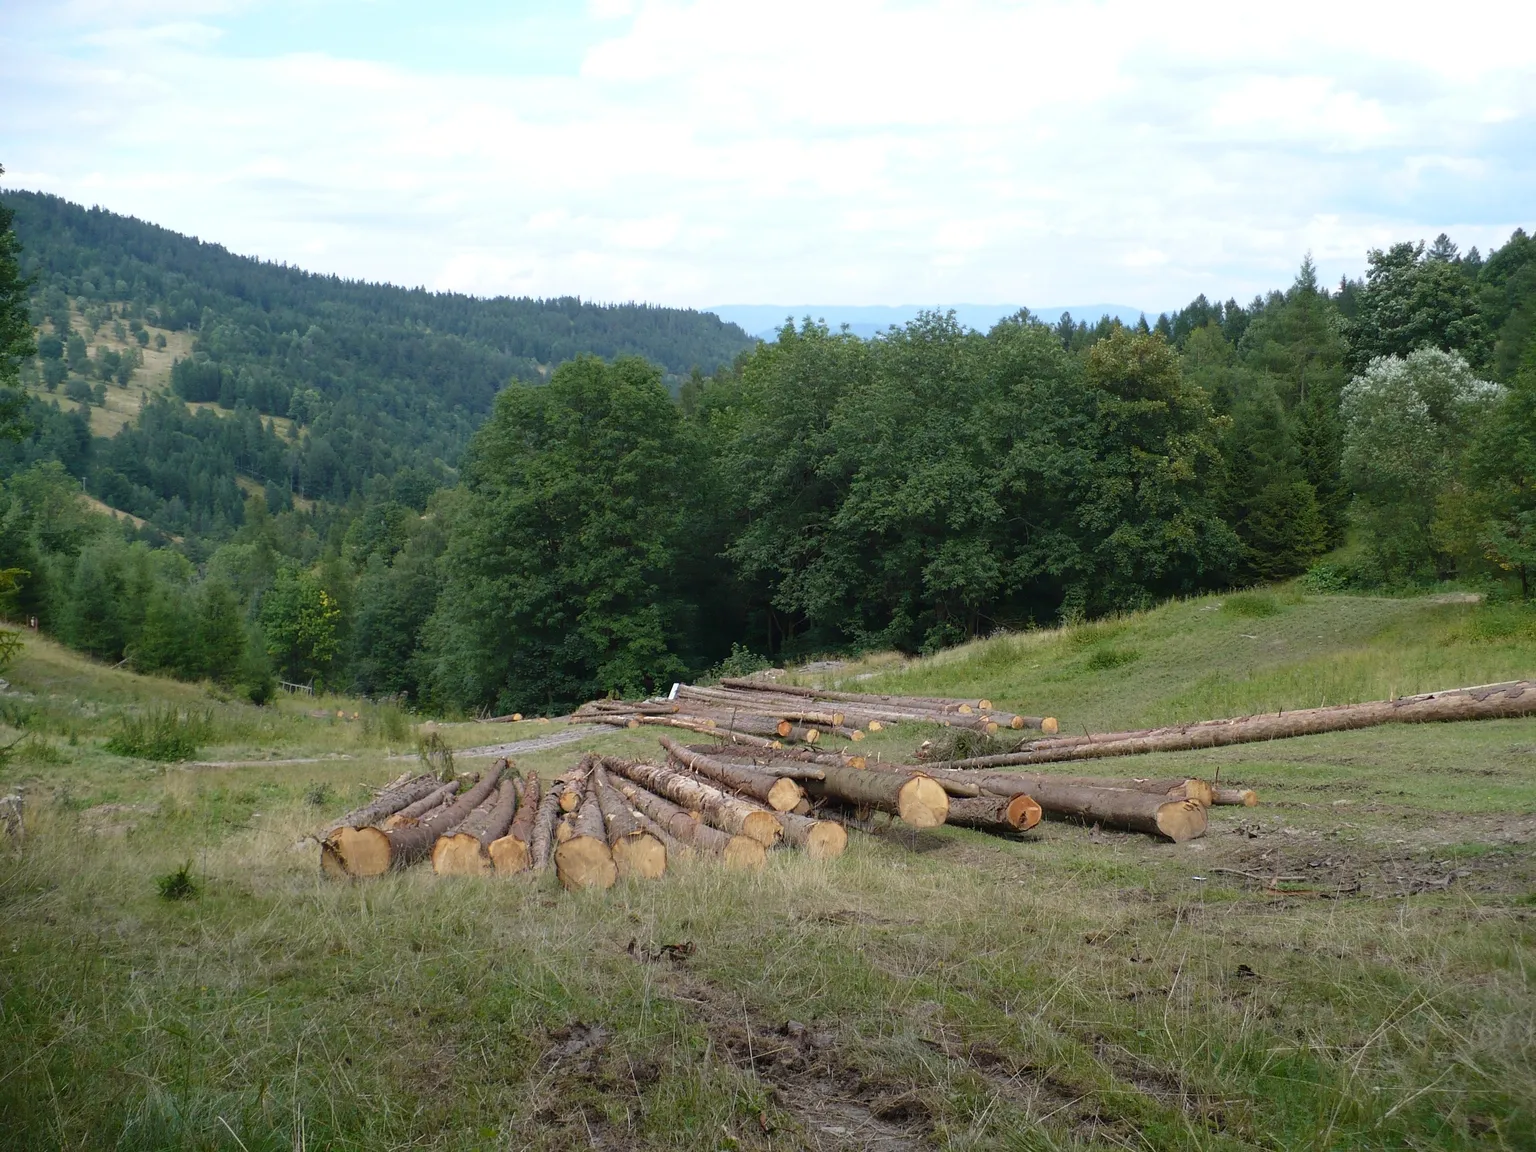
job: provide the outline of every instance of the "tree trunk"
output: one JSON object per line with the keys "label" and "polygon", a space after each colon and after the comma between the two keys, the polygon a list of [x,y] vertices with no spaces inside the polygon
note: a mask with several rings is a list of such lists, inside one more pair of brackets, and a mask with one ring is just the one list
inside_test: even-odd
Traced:
{"label": "tree trunk", "polygon": [[593,781],[589,777],[581,802],[575,813],[573,834],[555,849],[554,858],[557,876],[567,891],[593,887],[610,888],[617,880],[617,870],[606,832],[604,820]]}
{"label": "tree trunk", "polygon": [[782,835],[782,827],[772,814],[725,792],[689,774],[654,765],[605,758],[604,764],[608,769],[693,811],[697,811],[710,823],[722,831],[756,840],[765,847],[771,847]]}
{"label": "tree trunk", "polygon": [[1036,741],[1015,753],[966,759],[942,765],[951,768],[988,768],[1173,751],[1187,751],[1400,723],[1444,722],[1518,717],[1536,714],[1536,681],[1524,680],[1410,696],[1389,700],[1201,722],[1158,729]]}
{"label": "tree trunk", "polygon": [[494,871],[499,875],[510,875],[527,870],[531,860],[530,844],[535,820],[541,801],[539,779],[535,772],[530,771],[519,784],[516,813],[503,836],[491,842],[487,849]]}
{"label": "tree trunk", "polygon": [[825,860],[839,858],[846,849],[848,841],[846,829],[838,821],[817,819],[791,812],[781,812],[776,815],[784,829],[784,842],[803,851],[812,859]]}
{"label": "tree trunk", "polygon": [[501,779],[495,801],[482,804],[454,833],[439,838],[432,850],[432,862],[435,873],[442,875],[483,875],[493,872],[493,864],[489,850],[493,843],[502,838],[514,819],[521,783],[509,774]]}
{"label": "tree trunk", "polygon": [[1013,730],[1034,729],[1055,733],[1059,725],[1053,717],[1028,717],[994,709],[990,700],[976,700],[872,694],[764,683],[744,678],[722,679],[722,687],[755,694],[795,697],[818,702],[839,702],[851,705],[843,710],[851,723],[856,713],[860,716],[859,723],[867,723],[868,719],[896,722],[946,722],[985,730],[992,724]]}
{"label": "tree trunk", "polygon": [[422,819],[428,817],[441,807],[452,802],[453,797],[458,793],[460,786],[458,780],[438,786],[434,791],[390,816],[382,822],[381,827],[387,830],[413,826]]}
{"label": "tree trunk", "polygon": [[504,759],[496,762],[480,781],[451,804],[445,806],[414,826],[387,831],[371,827],[359,829],[342,828],[331,834],[322,843],[322,867],[329,875],[358,877],[379,875],[388,870],[406,867],[427,855],[439,836],[454,829],[490,795],[507,763]]}
{"label": "tree trunk", "polygon": [[408,807],[439,789],[439,782],[430,775],[412,777],[408,776],[390,783],[368,803],[347,813],[325,829],[319,838],[323,839],[342,827],[357,828],[372,825]]}
{"label": "tree trunk", "polygon": [[946,823],[996,832],[1016,832],[1028,830],[1040,822],[1042,811],[1040,805],[1029,795],[1021,793],[1011,796],[989,795],[951,800]]}
{"label": "tree trunk", "polygon": [[639,786],[627,778],[621,778],[614,783],[630,803],[643,814],[648,816],[670,834],[694,849],[721,857],[728,866],[752,870],[761,869],[766,861],[765,847],[756,840],[740,835],[732,836],[706,824],[695,816],[665,798]]}
{"label": "tree trunk", "polygon": [[1122,788],[1111,788],[1061,781],[1052,777],[1035,774],[977,774],[975,778],[987,792],[1000,796],[1029,795],[1050,817],[1091,823],[1165,837],[1177,843],[1205,835],[1207,823],[1206,810],[1199,802],[1185,799],[1175,800],[1159,794]]}
{"label": "tree trunk", "polygon": [[568,786],[563,782],[557,782],[542,799],[535,817],[529,848],[528,868],[536,872],[546,869],[551,856],[555,824],[562,812],[560,801],[561,792]]}
{"label": "tree trunk", "polygon": [[762,772],[693,751],[668,737],[661,737],[659,742],[672,758],[699,775],[707,777],[738,792],[763,802],[775,811],[782,812],[794,811],[806,797],[803,788],[793,780]]}
{"label": "tree trunk", "polygon": [[1257,805],[1258,799],[1256,792],[1252,789],[1215,787],[1213,790],[1212,805],[1239,806],[1252,807]]}
{"label": "tree trunk", "polygon": [[666,848],[662,841],[649,833],[642,825],[627,801],[610,783],[600,765],[594,770],[593,785],[604,820],[609,844],[619,878],[634,876],[646,879],[658,879],[665,873],[667,864]]}
{"label": "tree trunk", "polygon": [[859,770],[827,764],[822,781],[805,781],[806,792],[815,797],[827,797],[864,809],[872,808],[899,816],[905,822],[917,828],[935,827],[944,823],[949,805],[949,797],[940,783],[924,772],[901,773],[876,770]]}

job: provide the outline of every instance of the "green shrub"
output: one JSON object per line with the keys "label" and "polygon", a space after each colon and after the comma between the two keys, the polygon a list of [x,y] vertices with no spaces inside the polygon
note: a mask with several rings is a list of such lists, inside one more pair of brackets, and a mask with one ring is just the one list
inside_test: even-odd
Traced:
{"label": "green shrub", "polygon": [[212,716],[208,713],[183,713],[168,706],[163,708],[154,708],[139,716],[124,716],[119,723],[119,730],[106,742],[105,749],[114,754],[155,761],[173,761],[191,759],[211,737],[213,730]]}
{"label": "green shrub", "polygon": [[1089,655],[1086,666],[1090,671],[1100,671],[1114,669],[1131,663],[1139,659],[1141,654],[1138,650],[1130,648],[1117,648],[1106,646],[1094,649]]}
{"label": "green shrub", "polygon": [[432,730],[418,741],[418,750],[424,768],[443,782],[451,781],[454,777],[454,761],[452,748],[444,742],[437,730]]}
{"label": "green shrub", "polygon": [[156,878],[156,885],[161,898],[170,901],[176,901],[194,898],[198,893],[199,888],[190,871],[190,860],[175,871]]}
{"label": "green shrub", "polygon": [[1224,599],[1222,606],[1223,613],[1235,616],[1249,618],[1263,618],[1278,615],[1282,609],[1277,597],[1269,593],[1245,592],[1231,594]]}
{"label": "green shrub", "polygon": [[768,658],[758,655],[743,645],[733,642],[731,654],[704,674],[699,682],[706,685],[717,684],[723,679],[749,676],[772,667],[772,663]]}
{"label": "green shrub", "polygon": [[324,807],[330,803],[334,797],[333,789],[329,783],[321,782],[313,782],[308,785],[303,794],[303,800],[306,805],[313,807]]}
{"label": "green shrub", "polygon": [[364,708],[361,718],[363,732],[366,737],[390,745],[403,744],[409,738],[412,726],[410,717],[398,701],[389,700]]}

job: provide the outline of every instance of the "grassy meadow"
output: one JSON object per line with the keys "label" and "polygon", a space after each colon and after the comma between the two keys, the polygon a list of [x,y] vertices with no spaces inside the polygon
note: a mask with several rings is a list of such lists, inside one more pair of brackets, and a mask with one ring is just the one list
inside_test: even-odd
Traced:
{"label": "grassy meadow", "polygon": [[[202,688],[105,669],[32,637],[0,697],[0,744],[17,741],[0,772],[0,791],[26,797],[25,838],[0,845],[0,1149],[168,1149],[1525,1149],[1536,1141],[1536,720],[1374,729],[1258,745],[1102,762],[1102,775],[1197,774],[1259,789],[1259,808],[1213,810],[1208,836],[1184,845],[1054,823],[1010,841],[959,828],[856,835],[842,860],[821,863],[778,852],[758,876],[682,862],[661,883],[626,882],[605,893],[563,894],[552,876],[508,881],[440,880],[421,868],[366,884],[327,883],[312,832],[413,762],[420,718],[357,699],[286,697],[265,710],[219,699]],[[1283,589],[1180,602],[1108,622],[985,640],[915,662],[884,655],[799,677],[875,691],[974,695],[1088,731],[1384,696],[1530,675],[1536,667],[1536,611],[1444,600],[1305,596]],[[108,751],[111,740],[167,710],[198,718],[196,756],[164,764]],[[465,767],[485,764],[474,749],[562,733],[561,720],[434,726]],[[585,748],[649,755],[654,732],[600,731],[516,758],[519,767],[560,772]],[[867,739],[862,748],[898,760],[940,731],[902,727]],[[167,900],[159,883],[185,868],[195,892]]]}

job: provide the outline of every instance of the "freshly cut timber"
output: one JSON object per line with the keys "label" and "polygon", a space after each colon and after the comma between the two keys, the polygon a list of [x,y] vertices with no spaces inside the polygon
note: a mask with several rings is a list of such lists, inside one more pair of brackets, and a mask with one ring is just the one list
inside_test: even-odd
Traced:
{"label": "freshly cut timber", "polygon": [[722,831],[756,840],[765,847],[770,847],[783,835],[782,825],[768,812],[690,775],[660,766],[605,758],[604,764],[610,771],[702,815],[704,819]]}
{"label": "freshly cut timber", "polygon": [[727,866],[750,870],[761,869],[766,861],[766,850],[760,842],[745,836],[728,834],[710,826],[664,797],[621,777],[613,781],[624,796],[636,809],[653,820],[667,832],[696,850],[721,857]]}
{"label": "freshly cut timber", "polygon": [[442,806],[450,803],[461,787],[458,780],[442,785],[420,799],[388,817],[381,825],[386,830],[413,825]]}
{"label": "freshly cut timber", "polygon": [[322,835],[322,839],[342,827],[357,828],[374,824],[410,806],[437,791],[440,786],[436,778],[429,775],[412,777],[408,775],[392,782],[379,792],[372,801],[346,814],[329,826]]}
{"label": "freshly cut timber", "polygon": [[946,823],[998,832],[1015,832],[1028,830],[1039,823],[1043,812],[1040,806],[1030,795],[1019,793],[1012,796],[985,795],[972,798],[951,798]]}
{"label": "freshly cut timber", "polygon": [[1215,805],[1241,806],[1252,807],[1258,804],[1257,794],[1253,789],[1216,787],[1212,789],[1213,797],[1211,803]]}
{"label": "freshly cut timber", "polygon": [[863,809],[874,809],[899,816],[903,821],[917,828],[935,827],[944,823],[949,809],[949,795],[937,780],[923,772],[902,773],[871,770],[860,770],[826,764],[823,780],[804,782],[807,793],[815,797],[826,797]]}
{"label": "freshly cut timber", "polygon": [[791,812],[780,812],[777,817],[784,828],[784,842],[803,851],[812,859],[827,860],[840,857],[846,849],[848,840],[846,829],[838,821],[817,819]]}
{"label": "freshly cut timber", "polygon": [[534,824],[541,802],[539,779],[536,773],[530,772],[517,785],[517,806],[515,814],[504,835],[490,843],[487,850],[494,870],[498,875],[511,875],[527,870],[531,861],[531,843]]}
{"label": "freshly cut timber", "polygon": [[990,773],[974,775],[985,791],[1001,796],[1028,795],[1051,817],[1101,825],[1164,837],[1178,843],[1204,835],[1207,825],[1206,807],[1194,800],[1169,798],[1165,795],[1122,788],[1111,788],[1060,781],[1052,777],[1032,774]]}
{"label": "freshly cut timber", "polygon": [[529,843],[529,868],[535,871],[541,871],[547,867],[551,856],[554,827],[561,814],[560,794],[568,786],[563,782],[557,782],[542,799],[535,817],[531,839]]}
{"label": "freshly cut timber", "polygon": [[1049,734],[1060,730],[1054,717],[1029,717],[995,710],[991,701],[875,694],[798,687],[742,678],[725,678],[720,688],[772,698],[797,697],[808,701],[844,703],[849,723],[918,721],[945,723],[994,731],[1000,728],[1040,730]]}
{"label": "freshly cut timber", "polygon": [[667,855],[664,843],[645,829],[626,799],[610,784],[602,768],[598,767],[594,771],[592,783],[605,824],[610,848],[619,878],[634,876],[646,879],[659,879],[666,871]]}
{"label": "freshly cut timber", "polygon": [[610,888],[617,880],[617,868],[608,842],[603,815],[591,779],[583,791],[580,806],[576,809],[572,835],[556,847],[554,854],[556,873],[562,885],[569,891],[592,887]]}
{"label": "freshly cut timber", "polygon": [[762,772],[694,751],[669,737],[661,737],[659,742],[674,760],[693,771],[745,795],[763,802],[777,812],[793,812],[805,799],[804,789],[793,779]]}
{"label": "freshly cut timber", "polygon": [[439,836],[454,829],[489,796],[496,787],[507,762],[499,759],[481,780],[456,800],[413,826],[387,831],[372,827],[337,829],[322,841],[321,863],[324,870],[330,875],[358,877],[379,875],[391,869],[404,867],[426,856]]}
{"label": "freshly cut timber", "polygon": [[1422,723],[1521,717],[1536,714],[1536,680],[1522,680],[1363,703],[1207,721],[1165,728],[1031,742],[1019,752],[954,761],[943,766],[953,768],[988,768],[1219,747],[1400,723]]}
{"label": "freshly cut timber", "polygon": [[476,809],[453,833],[440,837],[433,846],[431,859],[434,872],[440,875],[483,875],[494,870],[488,848],[502,837],[514,818],[520,782],[510,775],[503,776],[493,800],[489,799]]}

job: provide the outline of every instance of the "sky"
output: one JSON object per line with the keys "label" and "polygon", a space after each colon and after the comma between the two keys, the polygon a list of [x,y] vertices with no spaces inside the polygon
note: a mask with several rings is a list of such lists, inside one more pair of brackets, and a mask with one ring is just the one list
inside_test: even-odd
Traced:
{"label": "sky", "polygon": [[1315,2],[1007,3],[988,0],[601,0],[549,3],[368,0],[3,0],[0,4],[0,183],[108,207],[254,255],[344,276],[492,295],[564,295],[694,306],[812,302],[883,305],[1010,301],[1043,307],[1109,300],[1157,312],[1205,294],[1242,299],[1289,283],[1309,250],[1326,280],[1361,274],[1369,248],[1449,232],[1462,247],[1497,245],[1536,215],[1536,4]]}

